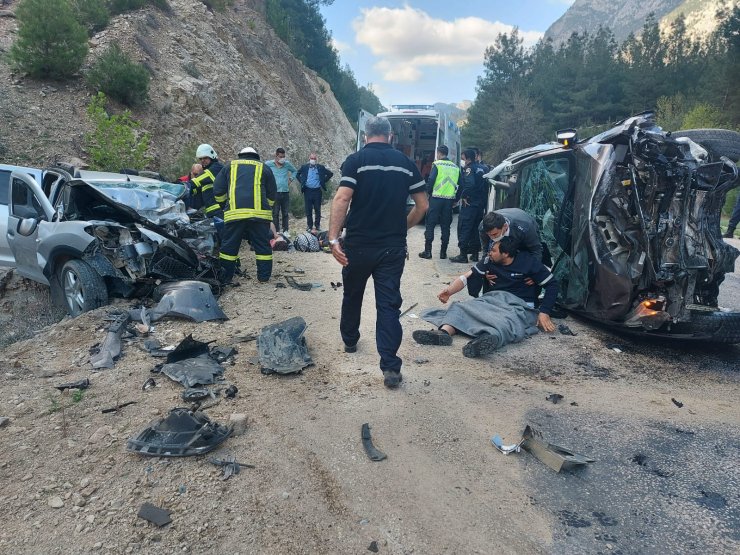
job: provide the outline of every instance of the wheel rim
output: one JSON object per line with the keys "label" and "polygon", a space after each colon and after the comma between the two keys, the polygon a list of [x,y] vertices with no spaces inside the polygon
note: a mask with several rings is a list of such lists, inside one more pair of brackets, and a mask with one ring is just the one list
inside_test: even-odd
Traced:
{"label": "wheel rim", "polygon": [[81,281],[79,277],[74,271],[67,269],[64,273],[63,279],[64,287],[64,292],[66,300],[72,314],[77,314],[83,312],[85,301],[84,294]]}

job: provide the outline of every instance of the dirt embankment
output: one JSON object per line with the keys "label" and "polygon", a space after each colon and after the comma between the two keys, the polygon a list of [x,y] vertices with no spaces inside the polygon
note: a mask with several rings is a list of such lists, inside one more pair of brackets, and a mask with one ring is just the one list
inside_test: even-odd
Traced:
{"label": "dirt embankment", "polygon": [[[464,268],[446,261],[417,259],[424,240],[419,226],[410,232],[410,258],[403,280],[404,308],[419,303],[403,320],[404,384],[396,392],[383,388],[374,343],[374,298],[368,288],[358,353],[344,354],[337,330],[342,291],[328,285],[341,280],[339,265],[327,254],[275,253],[275,282],[285,275],[325,285],[307,292],[244,280],[220,298],[228,322],[197,324],[173,320],[158,323],[153,336],[169,345],[187,336],[239,348],[234,365],[226,367],[225,379],[239,388],[238,395],[206,410],[210,418],[223,423],[235,412],[249,415],[246,434],[230,438],[215,452],[255,466],[226,481],[205,456],[176,459],[146,458],[125,452],[125,441],[153,419],[182,404],[179,385],[159,375],[156,389],[140,389],[157,362],[132,339],[114,368],[91,374],[88,350],[102,339],[106,308],[61,322],[0,351],[0,415],[11,419],[0,431],[0,504],[3,508],[0,552],[15,553],[365,553],[370,546],[382,553],[632,553],[703,550],[735,554],[740,547],[740,440],[738,347],[679,346],[630,341],[568,317],[565,321],[577,335],[541,334],[481,360],[465,359],[460,350],[466,339],[456,336],[452,347],[423,347],[412,342],[411,331],[429,326],[414,316],[424,307],[437,305],[436,292]],[[254,343],[240,340],[264,326],[299,314],[310,324],[305,337],[316,365],[293,377],[263,376],[249,359],[257,354]],[[526,453],[504,457],[489,444],[494,433],[514,441],[529,422],[551,441],[597,459],[588,469],[558,475]],[[147,501],[171,511],[173,522],[160,530],[136,517],[139,507]],[[369,421],[376,446],[389,455],[385,462],[371,463],[360,446],[360,425]],[[724,284],[722,303],[740,310],[740,277],[733,273]],[[93,384],[80,396],[57,393],[53,385],[88,377]],[[100,410],[129,400],[137,403],[104,415]],[[242,249],[244,265],[254,275],[253,253]],[[544,398],[555,391],[565,398],[555,406]],[[292,274],[297,266],[307,274]]]}

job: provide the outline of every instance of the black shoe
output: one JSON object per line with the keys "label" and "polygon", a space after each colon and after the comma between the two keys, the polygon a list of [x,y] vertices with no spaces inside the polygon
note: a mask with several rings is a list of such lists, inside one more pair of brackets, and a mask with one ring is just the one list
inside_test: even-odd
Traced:
{"label": "black shoe", "polygon": [[490,334],[484,333],[471,341],[464,346],[462,350],[464,356],[468,358],[477,358],[494,352],[497,348],[497,347],[494,337]]}
{"label": "black shoe", "polygon": [[426,250],[424,251],[419,253],[418,255],[420,258],[427,259],[431,259],[432,257],[432,255],[430,251]]}
{"label": "black shoe", "polygon": [[479,256],[478,252],[475,252],[470,254],[470,261],[472,262],[476,262],[479,260]]}
{"label": "black shoe", "polygon": [[462,253],[457,256],[453,257],[449,259],[451,262],[458,263],[467,263],[468,261],[467,254]]}
{"label": "black shoe", "polygon": [[723,238],[733,238],[734,236],[734,229],[729,229],[728,227],[728,229],[724,235],[723,234]]}
{"label": "black shoe", "polygon": [[452,338],[449,334],[442,330],[415,330],[412,335],[414,340],[418,343],[424,345],[435,345],[448,346],[452,344]]}
{"label": "black shoe", "polygon": [[446,259],[447,257],[447,253],[445,248],[444,248],[440,250],[439,258],[442,259]]}
{"label": "black shoe", "polygon": [[355,353],[357,350],[357,344],[353,345],[349,345],[345,344],[344,347],[344,352],[347,353]]}
{"label": "black shoe", "polygon": [[399,386],[403,379],[401,372],[391,371],[383,371],[384,381],[384,386],[388,388],[395,388]]}

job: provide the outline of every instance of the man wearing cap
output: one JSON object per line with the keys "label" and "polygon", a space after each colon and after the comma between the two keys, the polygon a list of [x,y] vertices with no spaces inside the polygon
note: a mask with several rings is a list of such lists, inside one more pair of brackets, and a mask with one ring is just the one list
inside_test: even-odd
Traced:
{"label": "man wearing cap", "polygon": [[326,191],[326,184],[334,174],[323,165],[317,163],[317,157],[316,153],[311,153],[309,157],[309,162],[301,167],[298,171],[296,176],[301,186],[301,191],[304,195],[306,217],[307,219],[307,232],[316,233],[320,230],[321,216],[322,190]]}
{"label": "man wearing cap", "polygon": [[190,193],[193,200],[191,207],[196,208],[201,208],[207,217],[218,217],[223,218],[223,212],[215,198],[213,190],[213,185],[217,176],[224,166],[218,161],[218,157],[216,152],[210,144],[200,144],[196,151],[196,157],[202,167],[202,173],[190,179]]}
{"label": "man wearing cap", "polygon": [[242,238],[246,236],[255,250],[258,281],[262,283],[269,281],[271,275],[273,254],[270,244],[270,223],[272,219],[272,209],[276,196],[276,185],[274,176],[270,168],[261,162],[258,153],[251,147],[245,147],[233,161],[219,173],[214,184],[215,199],[224,207],[224,229],[219,257],[221,264],[221,273],[219,277],[222,284],[230,284],[234,274]]}
{"label": "man wearing cap", "polygon": [[290,183],[298,170],[286,159],[285,149],[277,147],[274,160],[269,160],[264,163],[269,167],[274,175],[277,187],[277,195],[273,209],[273,219],[277,230],[281,229],[280,222],[282,214],[282,231],[287,234],[289,229]]}
{"label": "man wearing cap", "polygon": [[[362,304],[367,281],[372,276],[374,285],[376,312],[375,337],[385,387],[396,388],[402,380],[401,372],[402,360],[396,355],[402,339],[402,328],[399,319],[401,302],[400,282],[407,256],[406,239],[407,231],[421,220],[428,206],[425,184],[417,167],[410,159],[389,144],[392,133],[389,119],[381,117],[370,117],[365,124],[366,146],[348,157],[341,166],[342,176],[332,204],[328,238],[334,258],[343,266],[342,273],[344,283],[340,327],[345,352],[352,353],[357,350]],[[406,202],[409,194],[415,202],[415,207],[406,215]],[[346,223],[346,235],[342,245],[339,241],[339,236]]]}

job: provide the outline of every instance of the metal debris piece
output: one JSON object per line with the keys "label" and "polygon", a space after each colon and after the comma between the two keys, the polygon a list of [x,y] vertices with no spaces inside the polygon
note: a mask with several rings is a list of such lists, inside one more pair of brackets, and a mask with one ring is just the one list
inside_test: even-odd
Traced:
{"label": "metal debris piece", "polygon": [[224,368],[207,354],[163,365],[161,369],[161,373],[188,388],[199,386],[215,384],[222,380]]}
{"label": "metal debris piece", "polygon": [[147,390],[156,387],[156,381],[151,377],[146,380],[142,386],[142,390],[146,391]]}
{"label": "metal debris piece", "polygon": [[132,405],[138,403],[135,401],[128,401],[130,402],[126,402],[122,403],[110,408],[102,409],[101,412],[105,414],[110,413],[116,412],[122,408],[126,407],[127,406]]}
{"label": "metal debris piece", "polygon": [[217,362],[222,363],[235,356],[238,352],[235,347],[231,347],[218,346],[211,349],[210,354]]}
{"label": "metal debris piece", "polygon": [[55,386],[56,389],[63,391],[66,389],[87,389],[91,384],[90,380],[87,378],[78,381],[66,383]]}
{"label": "metal debris piece", "polygon": [[204,413],[191,411],[185,408],[173,408],[167,417],[153,422],[136,436],[127,441],[127,450],[143,455],[177,457],[183,456],[202,455],[214,449],[230,436],[232,431],[231,427],[212,422]]}
{"label": "metal debris piece", "polygon": [[159,527],[161,527],[171,522],[171,517],[170,519],[171,512],[155,506],[150,503],[146,502],[140,508],[137,514],[138,517],[148,521]]}
{"label": "metal debris piece", "polygon": [[546,397],[546,400],[551,402],[554,404],[556,404],[564,398],[564,396],[560,394],[556,393],[552,393]]}
{"label": "metal debris piece", "polygon": [[155,322],[167,316],[186,319],[198,322],[217,320],[227,320],[228,318],[218,304],[208,283],[192,280],[164,283],[155,289],[154,296],[159,302],[153,309],[145,309],[133,311],[132,317],[142,321],[148,327],[150,322]]}
{"label": "metal debris piece", "polygon": [[210,353],[208,343],[203,342],[193,339],[192,334],[190,334],[177,345],[174,350],[173,350],[167,354],[167,363],[172,363]]}
{"label": "metal debris piece", "polygon": [[182,399],[187,402],[196,402],[205,399],[209,397],[215,397],[210,389],[204,388],[196,388],[190,387],[182,391],[181,396]]}
{"label": "metal debris piece", "polygon": [[381,461],[387,458],[386,454],[378,450],[373,444],[369,424],[364,422],[361,429],[361,435],[363,446],[369,458],[373,461]]}
{"label": "metal debris piece", "polygon": [[116,359],[121,355],[121,337],[130,319],[129,313],[126,313],[115,316],[113,321],[109,326],[105,337],[102,343],[91,356],[90,361],[94,369],[109,368],[113,367]]}
{"label": "metal debris piece", "polygon": [[235,397],[238,392],[238,388],[234,385],[232,384],[226,388],[224,392],[224,396],[227,398],[235,398]]}
{"label": "metal debris piece", "polygon": [[415,303],[402,312],[399,316],[399,318],[403,317],[405,315],[418,305],[418,301],[417,303]]}
{"label": "metal debris piece", "polygon": [[683,403],[679,401],[674,398],[671,398],[671,400],[676,407],[681,408],[685,405]]}
{"label": "metal debris piece", "polygon": [[607,343],[606,348],[612,350],[617,353],[621,353],[627,350],[624,345],[618,344],[608,344]]}
{"label": "metal debris piece", "polygon": [[520,452],[522,443],[524,440],[523,438],[518,444],[504,445],[501,436],[496,435],[490,439],[492,443],[500,452],[507,455],[513,452]]}
{"label": "metal debris piece", "polygon": [[546,442],[539,431],[527,425],[519,443],[510,445],[504,445],[500,436],[496,435],[491,440],[492,444],[501,452],[505,454],[509,454],[513,452],[519,452],[523,449],[529,452],[542,462],[557,472],[559,472],[564,468],[596,462],[593,459],[573,452],[566,448]]}
{"label": "metal debris piece", "polygon": [[310,291],[313,287],[313,283],[302,283],[298,282],[291,276],[285,276],[286,281],[290,287],[300,290],[305,291]]}
{"label": "metal debris piece", "polygon": [[307,328],[305,320],[301,317],[295,317],[279,323],[264,327],[261,331],[257,341],[259,359],[262,374],[287,374],[296,373],[313,364],[306,345],[304,334]]}
{"label": "metal debris piece", "polygon": [[577,336],[577,334],[572,331],[567,324],[559,324],[558,327],[559,332],[563,335]]}
{"label": "metal debris piece", "polygon": [[213,458],[208,459],[210,463],[224,468],[224,475],[222,476],[222,480],[228,480],[233,475],[239,474],[241,467],[248,468],[255,468],[255,466],[249,464],[237,462],[233,456],[228,456],[223,459]]}

